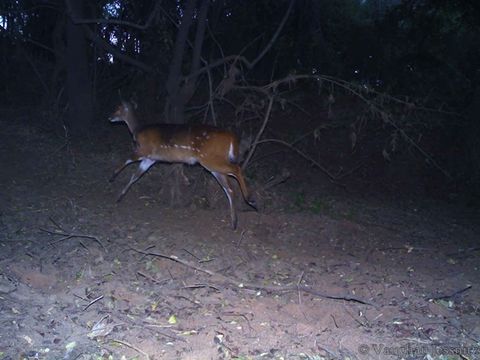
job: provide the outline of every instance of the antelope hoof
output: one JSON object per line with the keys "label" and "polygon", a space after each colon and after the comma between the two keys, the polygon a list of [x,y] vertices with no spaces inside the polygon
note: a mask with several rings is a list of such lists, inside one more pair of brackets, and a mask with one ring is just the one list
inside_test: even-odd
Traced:
{"label": "antelope hoof", "polygon": [[247,200],[247,202],[251,207],[257,211],[258,211],[258,209],[257,205],[256,200],[252,199],[248,199],[250,200]]}
{"label": "antelope hoof", "polygon": [[231,219],[231,221],[232,229],[235,230],[237,229],[237,226],[238,220],[236,216],[235,217]]}

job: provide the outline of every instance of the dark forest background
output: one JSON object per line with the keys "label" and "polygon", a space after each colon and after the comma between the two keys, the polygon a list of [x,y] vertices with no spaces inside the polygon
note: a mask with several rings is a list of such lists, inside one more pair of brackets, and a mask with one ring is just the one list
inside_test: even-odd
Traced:
{"label": "dark forest background", "polygon": [[[359,178],[376,179],[376,183],[397,181],[406,187],[395,187],[396,191],[421,184],[430,193],[451,200],[460,199],[474,205],[480,192],[480,3],[475,0],[166,0],[137,1],[119,0],[102,1],[84,0],[1,0],[0,5],[0,105],[3,120],[8,114],[29,113],[28,120],[71,143],[100,142],[113,131],[105,120],[122,98],[137,101],[142,119],[173,123],[198,122],[231,128],[248,140],[251,154],[272,159],[271,163],[286,162],[285,158],[279,158],[277,147],[306,160],[302,166],[315,168],[318,173],[334,183],[347,183]],[[274,172],[282,173],[280,165]]]}

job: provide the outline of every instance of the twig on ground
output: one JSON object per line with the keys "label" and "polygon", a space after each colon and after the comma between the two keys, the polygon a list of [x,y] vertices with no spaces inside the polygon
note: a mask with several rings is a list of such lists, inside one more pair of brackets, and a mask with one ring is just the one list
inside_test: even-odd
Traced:
{"label": "twig on ground", "polygon": [[188,250],[184,248],[182,250],[189,254],[190,255],[198,261],[202,260],[201,259]]}
{"label": "twig on ground", "polygon": [[338,329],[339,327],[334,316],[332,315],[334,314],[330,314],[330,318],[331,317],[336,328]]}
{"label": "twig on ground", "polygon": [[58,229],[63,232],[65,232],[65,230],[51,217],[49,217],[49,219],[54,225]]}
{"label": "twig on ground", "polygon": [[104,295],[102,295],[94,299],[88,304],[84,307],[83,311],[85,311],[91,306],[95,303],[104,298]]}
{"label": "twig on ground", "polygon": [[473,252],[478,251],[480,250],[480,247],[470,247],[472,248],[462,249],[461,249],[456,252],[447,254],[445,255],[449,257],[455,256],[459,256],[464,254]]}
{"label": "twig on ground", "polygon": [[172,333],[168,333],[167,331],[163,330],[157,330],[161,328],[164,329],[172,326],[168,326],[157,324],[146,323],[145,322],[143,326],[156,329],[155,330],[155,333],[157,333],[170,339],[187,343],[189,342],[185,339]]}
{"label": "twig on ground", "polygon": [[150,360],[150,356],[145,352],[137,347],[127,342],[117,339],[113,339],[112,341],[130,348],[138,352],[143,355],[144,355],[147,360]]}
{"label": "twig on ground", "polygon": [[323,293],[307,286],[292,285],[286,286],[265,286],[253,283],[246,283],[211,270],[205,269],[195,264],[179,258],[175,256],[169,256],[164,254],[153,252],[147,252],[130,247],[130,250],[146,256],[154,256],[170,260],[191,268],[198,271],[220,279],[224,285],[228,285],[253,290],[259,290],[273,293],[299,291],[311,294],[312,295],[333,300],[342,300],[376,307],[376,305],[365,300],[347,295],[339,296]]}
{"label": "twig on ground", "polygon": [[305,271],[301,271],[303,272],[301,273],[297,282],[297,291],[299,303],[300,306],[301,304],[301,299],[300,292],[299,288],[304,275]]}
{"label": "twig on ground", "polygon": [[354,316],[347,310],[345,308],[345,312],[357,323],[361,326],[364,327],[369,327],[368,325],[359,320]]}
{"label": "twig on ground", "polygon": [[[466,330],[455,325],[450,322],[428,322],[423,324],[420,328],[425,329],[427,328],[427,325],[439,325],[448,326],[452,327],[467,338],[471,340],[476,344],[480,343],[480,339],[475,337],[470,334],[470,331],[464,331]],[[432,340],[431,335],[428,335],[423,332],[426,336],[428,339]]]}
{"label": "twig on ground", "polygon": [[250,323],[250,321],[246,315],[241,313],[231,312],[224,312],[219,315],[221,316],[227,316],[240,317],[244,319],[247,323],[247,324],[252,332],[253,330],[253,329]]}
{"label": "twig on ground", "polygon": [[247,230],[243,229],[241,233],[236,245],[237,249],[239,247],[244,237],[245,231]]}
{"label": "twig on ground", "polygon": [[73,294],[73,296],[78,298],[84,301],[88,301],[88,299],[76,294]]}
{"label": "twig on ground", "polygon": [[107,251],[106,247],[103,244],[96,236],[74,233],[63,232],[53,231],[46,229],[40,228],[40,231],[42,231],[55,236],[62,236],[62,238],[55,241],[50,242],[50,245],[53,245],[63,241],[68,240],[72,238],[82,238],[94,240],[96,242],[102,247],[105,252]]}
{"label": "twig on ground", "polygon": [[448,295],[445,295],[433,297],[428,298],[428,300],[446,300],[452,298],[469,290],[472,288],[472,285],[471,285],[466,286],[466,287],[456,291]]}
{"label": "twig on ground", "polygon": [[209,284],[194,284],[192,285],[187,285],[182,288],[183,289],[191,289],[206,288],[210,288],[215,290],[219,292],[220,292],[220,290],[219,288]]}
{"label": "twig on ground", "polygon": [[209,270],[201,268],[195,264],[192,263],[185,260],[183,260],[175,256],[170,256],[158,253],[147,251],[140,250],[130,247],[129,248],[129,249],[145,256],[152,256],[159,257],[171,260],[172,261],[177,262],[200,272],[202,272],[212,276],[216,275],[215,273]]}
{"label": "twig on ground", "polygon": [[406,244],[402,247],[394,247],[378,248],[375,250],[380,251],[400,251],[404,250],[408,252],[406,253],[410,253],[414,251],[433,251],[436,249],[430,248],[418,247],[414,247],[408,244]]}
{"label": "twig on ground", "polygon": [[157,280],[150,276],[142,272],[138,271],[137,270],[137,274],[155,283],[155,284],[162,285],[167,282],[171,280],[169,279]]}

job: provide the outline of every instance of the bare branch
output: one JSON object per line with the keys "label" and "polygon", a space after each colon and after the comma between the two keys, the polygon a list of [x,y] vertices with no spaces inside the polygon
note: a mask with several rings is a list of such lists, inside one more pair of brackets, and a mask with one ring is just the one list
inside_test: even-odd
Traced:
{"label": "bare branch", "polygon": [[22,34],[18,33],[12,34],[11,33],[6,31],[5,28],[4,28],[0,26],[0,31],[15,40],[19,40],[27,42],[39,47],[55,55],[59,55],[57,54],[59,53],[52,48],[44,44],[32,39],[19,36]]}
{"label": "bare branch", "polygon": [[[115,56],[122,61],[128,63],[137,67],[147,72],[153,72],[154,68],[146,64],[127,55],[114,46],[109,43],[104,39],[94,32],[86,25],[80,25],[83,27],[84,31],[88,37],[97,47],[102,48],[108,52],[112,53]],[[78,22],[78,17],[71,5],[71,0],[65,0],[67,11],[74,24],[76,18]]]}
{"label": "bare branch", "polygon": [[254,60],[250,62],[246,57],[239,55],[234,55],[228,56],[211,63],[208,65],[200,69],[196,72],[192,73],[183,79],[186,81],[193,77],[193,78],[205,72],[210,69],[220,66],[233,61],[234,62],[241,61],[248,69],[252,69],[263,57],[270,49],[276,41],[288,18],[295,2],[295,0],[291,0],[288,8],[285,14],[276,31],[269,42],[259,55]]}
{"label": "bare branch", "polygon": [[267,45],[263,50],[251,64],[252,67],[256,65],[270,49],[273,45],[278,37],[286,22],[289,16],[295,2],[295,0],[291,0],[288,8],[285,14],[276,31]]}
{"label": "bare branch", "polygon": [[78,19],[77,17],[71,17],[73,23],[77,25],[92,24],[110,24],[123,25],[137,29],[141,30],[145,30],[150,27],[158,12],[160,7],[161,1],[157,0],[153,10],[150,14],[147,20],[143,25],[127,21],[115,19],[108,19],[94,18],[90,19],[86,18],[82,19]]}
{"label": "bare branch", "polygon": [[106,41],[106,40],[102,38],[95,33],[86,25],[82,25],[87,35],[95,44],[97,46],[111,53],[120,60],[126,63],[128,63],[141,69],[147,72],[154,72],[154,68],[124,53],[120,50]]}
{"label": "bare branch", "polygon": [[261,136],[262,136],[268,122],[269,121],[272,108],[274,100],[274,98],[272,95],[269,97],[269,101],[266,113],[265,112],[264,120],[261,127],[257,133],[257,134],[250,150],[247,157],[243,163],[242,166],[242,170],[245,170],[249,162],[255,151],[256,147],[259,143]]}
{"label": "bare branch", "polygon": [[[375,91],[369,89],[363,90],[359,87],[348,82],[331,76],[301,74],[303,75],[289,75],[284,78],[274,81],[264,86],[233,86],[234,89],[258,92],[268,97],[277,90],[280,85],[287,83],[293,83],[299,80],[303,80],[307,79],[319,81],[324,81],[343,89],[356,96],[381,118],[384,122],[391,126],[402,135],[403,139],[414,147],[425,159],[442,173],[446,177],[451,179],[451,175],[435,161],[435,159],[427,152],[400,126],[392,119],[392,115],[386,112],[379,102],[368,98],[364,93],[371,94],[378,96],[383,95]],[[343,175],[337,176],[330,173],[320,164],[302,152],[291,145],[281,140],[270,139],[269,142],[276,142],[291,148],[300,155],[310,161],[325,173],[333,181],[343,177]],[[386,97],[390,101],[417,109],[416,104],[394,97]],[[423,107],[419,107],[418,110],[450,114],[440,110]],[[265,121],[261,126],[266,125]]]}

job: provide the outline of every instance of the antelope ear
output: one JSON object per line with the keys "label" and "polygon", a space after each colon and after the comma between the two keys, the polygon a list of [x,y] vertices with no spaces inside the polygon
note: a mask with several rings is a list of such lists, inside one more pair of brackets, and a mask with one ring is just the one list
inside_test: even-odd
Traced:
{"label": "antelope ear", "polygon": [[138,105],[136,101],[132,100],[131,99],[131,104],[132,104],[134,109],[136,110],[138,107]]}

